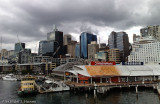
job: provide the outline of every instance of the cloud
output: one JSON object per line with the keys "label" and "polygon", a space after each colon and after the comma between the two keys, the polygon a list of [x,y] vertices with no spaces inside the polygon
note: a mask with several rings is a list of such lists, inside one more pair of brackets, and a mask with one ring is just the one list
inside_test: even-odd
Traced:
{"label": "cloud", "polygon": [[[160,1],[156,0],[98,0],[44,0],[33,0],[28,2],[28,0],[0,0],[0,35],[5,39],[4,44],[11,44],[11,42],[13,46],[16,41],[17,43],[17,34],[19,35],[20,41],[30,43],[41,40],[45,40],[47,32],[52,31],[52,25],[55,24],[57,25],[59,30],[64,32],[64,34],[73,33],[74,39],[78,39],[81,32],[86,31],[90,31],[102,37],[102,42],[107,42],[107,38],[110,32],[114,30],[131,31],[132,27],[137,27],[136,29],[140,29],[138,27],[142,27],[144,26],[151,25],[160,24],[159,15],[160,8],[159,5]],[[129,34],[130,37],[133,34]],[[10,47],[12,46],[7,46]]]}

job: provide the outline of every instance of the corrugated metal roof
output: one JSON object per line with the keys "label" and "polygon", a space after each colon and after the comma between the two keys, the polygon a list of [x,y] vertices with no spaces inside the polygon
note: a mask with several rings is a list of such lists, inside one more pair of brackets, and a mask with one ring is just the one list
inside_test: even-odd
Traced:
{"label": "corrugated metal roof", "polygon": [[112,66],[100,66],[102,65],[98,66],[94,65],[96,66],[85,66],[88,72],[91,76],[120,76],[120,74],[118,70],[117,71],[116,67]]}
{"label": "corrugated metal roof", "polygon": [[78,73],[85,76],[90,77],[92,76],[86,71],[75,71]]}
{"label": "corrugated metal roof", "polygon": [[144,71],[132,70],[134,71],[130,71],[130,75],[128,76],[153,76],[154,75],[153,71],[147,71],[149,70]]}
{"label": "corrugated metal roof", "polygon": [[116,67],[119,72],[121,76],[126,76],[130,75],[130,72],[127,67],[123,67],[122,65],[117,65]]}
{"label": "corrugated metal roof", "polygon": [[69,72],[75,75],[77,75],[77,72],[76,72],[72,70],[69,70],[65,72]]}
{"label": "corrugated metal roof", "polygon": [[127,65],[123,65],[107,66],[88,66],[80,65],[82,66],[76,65],[76,67],[77,67],[82,70],[75,70],[76,72],[85,76],[85,75],[88,76],[151,76],[155,75],[156,76],[160,76],[160,65],[141,65],[143,66],[137,65],[138,66],[134,65],[129,66]]}
{"label": "corrugated metal roof", "polygon": [[75,67],[77,67],[82,70],[75,70],[77,68],[73,68],[75,72],[82,75],[89,77],[91,77],[91,76],[86,69],[84,65],[75,65]]}
{"label": "corrugated metal roof", "polygon": [[[121,65],[115,67],[117,67],[117,68],[120,72],[121,76],[147,76],[154,75],[154,71],[152,70],[155,70],[154,67],[142,66],[136,65],[138,66],[122,66],[124,65],[120,66]],[[160,76],[160,73],[159,74]]]}

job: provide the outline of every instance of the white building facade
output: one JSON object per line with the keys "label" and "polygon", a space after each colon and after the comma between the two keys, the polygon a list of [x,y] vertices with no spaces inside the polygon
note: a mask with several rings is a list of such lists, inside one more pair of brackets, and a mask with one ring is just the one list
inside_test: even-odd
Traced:
{"label": "white building facade", "polygon": [[160,42],[157,42],[156,40],[149,38],[142,38],[144,39],[140,39],[133,43],[132,47],[132,51],[130,55],[128,57],[128,61],[131,62],[143,62],[145,64],[159,64],[160,62]]}

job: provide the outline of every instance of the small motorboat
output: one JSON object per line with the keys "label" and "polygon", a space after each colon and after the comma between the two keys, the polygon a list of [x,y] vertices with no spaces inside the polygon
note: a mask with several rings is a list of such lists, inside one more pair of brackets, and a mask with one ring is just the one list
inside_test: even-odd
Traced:
{"label": "small motorboat", "polygon": [[13,74],[9,74],[3,77],[1,78],[4,80],[17,80],[14,76]]}

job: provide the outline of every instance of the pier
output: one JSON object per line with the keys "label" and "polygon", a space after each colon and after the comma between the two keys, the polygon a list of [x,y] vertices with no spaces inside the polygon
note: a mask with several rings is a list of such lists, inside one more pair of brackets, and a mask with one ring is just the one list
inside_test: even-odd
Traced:
{"label": "pier", "polygon": [[137,94],[138,92],[138,87],[152,87],[153,89],[157,89],[157,91],[160,95],[160,67],[158,64],[157,66],[153,65],[74,65],[73,68],[73,70],[67,70],[64,72],[64,76],[65,84],[66,84],[72,88],[70,89],[77,89],[82,88],[90,90],[90,89],[94,90],[94,93],[98,92],[99,93],[103,93],[111,89],[116,88],[126,88],[135,87],[135,90]]}
{"label": "pier", "polygon": [[160,81],[156,81],[155,83],[155,81],[139,82],[134,82],[118,83],[92,83],[94,84],[89,83],[87,84],[83,83],[79,83],[68,81],[67,81],[64,83],[72,88],[70,89],[76,89],[83,88],[88,90],[92,90],[90,89],[94,90],[94,95],[97,91],[97,93],[107,93],[107,91],[111,90],[109,89],[118,88],[126,88],[135,87],[136,94],[137,92],[138,94],[138,87],[150,87],[154,89],[157,89],[158,94],[160,94],[160,90],[159,83]]}

